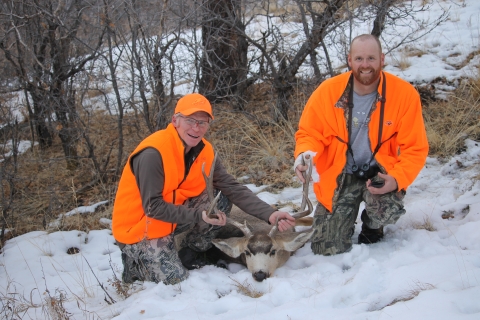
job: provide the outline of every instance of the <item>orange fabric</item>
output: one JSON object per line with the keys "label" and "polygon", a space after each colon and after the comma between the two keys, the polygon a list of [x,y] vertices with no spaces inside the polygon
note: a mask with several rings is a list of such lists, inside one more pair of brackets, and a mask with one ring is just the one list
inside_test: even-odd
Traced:
{"label": "orange fabric", "polygon": [[153,219],[146,216],[143,209],[141,197],[134,175],[131,169],[131,160],[133,156],[148,147],[153,147],[161,153],[165,175],[165,181],[162,195],[165,202],[181,205],[189,198],[198,196],[206,187],[202,172],[202,165],[205,161],[205,171],[208,176],[214,157],[213,146],[203,138],[205,146],[194,162],[187,177],[185,177],[184,154],[184,146],[174,126],[170,124],[166,129],[155,132],[140,143],[130,156],[124,168],[119,184],[114,205],[112,221],[112,229],[115,239],[120,242],[126,244],[136,243],[144,239],[151,239],[163,237],[170,234],[174,231],[176,224]]}
{"label": "orange fabric", "polygon": [[[348,134],[345,109],[335,106],[346,89],[351,72],[347,72],[322,82],[318,88],[313,92],[304,109],[299,124],[299,128],[295,135],[296,145],[294,154],[296,158],[300,154],[309,150],[318,153],[313,160],[321,181],[314,183],[314,190],[317,200],[322,203],[331,213],[334,195],[337,188],[337,179],[342,173],[347,161],[347,144],[339,141],[336,136],[348,143]],[[395,178],[398,184],[398,190],[406,189],[414,180],[424,165],[428,154],[428,143],[423,119],[419,94],[411,84],[391,74],[384,72],[386,80],[386,98],[382,137],[383,142],[396,133],[396,135],[382,145],[375,157],[376,161],[385,169],[387,173]],[[380,102],[378,102],[369,122],[369,137],[372,153],[376,147],[378,138],[380,110]],[[381,85],[378,92],[383,96]]]}

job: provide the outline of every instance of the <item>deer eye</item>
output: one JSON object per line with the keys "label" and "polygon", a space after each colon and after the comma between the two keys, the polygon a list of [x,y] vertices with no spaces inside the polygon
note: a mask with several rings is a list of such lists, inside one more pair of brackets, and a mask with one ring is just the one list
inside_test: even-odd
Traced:
{"label": "deer eye", "polygon": [[276,250],[273,250],[270,252],[270,256],[274,256],[276,254]]}
{"label": "deer eye", "polygon": [[251,256],[251,252],[249,250],[245,250],[246,257],[247,256]]}

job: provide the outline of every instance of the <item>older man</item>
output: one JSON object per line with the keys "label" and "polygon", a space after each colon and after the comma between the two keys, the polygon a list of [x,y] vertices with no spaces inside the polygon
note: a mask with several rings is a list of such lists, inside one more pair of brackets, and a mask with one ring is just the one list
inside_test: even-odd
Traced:
{"label": "older man", "polygon": [[[114,206],[112,226],[113,234],[121,249],[124,269],[122,276],[123,282],[130,283],[136,280],[142,280],[174,284],[188,278],[188,270],[200,267],[206,263],[197,257],[197,252],[204,252],[212,246],[211,241],[225,223],[233,203],[246,212],[253,213],[259,218],[271,223],[279,222],[279,230],[284,231],[295,224],[294,219],[286,212],[277,211],[254,195],[250,190],[236,181],[225,169],[219,159],[215,165],[213,175],[213,187],[222,194],[217,207],[221,211],[216,218],[209,218],[204,210],[208,204],[208,198],[205,191],[206,185],[202,173],[202,165],[205,164],[205,172],[209,175],[214,157],[214,151],[212,146],[204,137],[214,117],[210,103],[204,96],[194,93],[182,97],[178,102],[171,122],[166,129],[155,132],[140,143],[129,157],[120,180]],[[185,231],[188,235],[179,243],[180,251],[175,246],[175,236]]]}

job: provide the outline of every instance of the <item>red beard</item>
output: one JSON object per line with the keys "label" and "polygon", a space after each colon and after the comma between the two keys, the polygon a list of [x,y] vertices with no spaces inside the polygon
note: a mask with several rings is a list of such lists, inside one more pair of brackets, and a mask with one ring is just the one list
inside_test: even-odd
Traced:
{"label": "red beard", "polygon": [[[380,69],[368,68],[366,69],[359,69],[353,72],[355,79],[364,85],[370,85],[372,84],[379,79],[380,73]],[[369,71],[371,70],[372,72],[368,74],[364,74],[360,72],[362,71]]]}

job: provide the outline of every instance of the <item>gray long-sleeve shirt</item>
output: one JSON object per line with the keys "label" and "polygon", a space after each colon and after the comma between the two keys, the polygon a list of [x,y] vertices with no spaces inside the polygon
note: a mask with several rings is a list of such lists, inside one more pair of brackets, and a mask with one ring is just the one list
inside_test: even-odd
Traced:
{"label": "gray long-sleeve shirt", "polygon": [[[162,158],[160,153],[155,148],[148,148],[133,157],[132,162],[132,169],[135,176],[137,185],[140,191],[144,211],[149,217],[171,223],[184,224],[193,222],[198,223],[203,219],[200,208],[188,208],[182,205],[176,205],[164,201],[162,194],[165,176]],[[268,218],[276,210],[260,199],[249,189],[238,182],[234,177],[227,173],[219,158],[217,160],[213,176],[213,187],[221,191],[231,202],[244,211],[268,222]],[[185,156],[187,164],[187,173],[193,160],[192,155]],[[196,152],[200,153],[197,148]]]}

